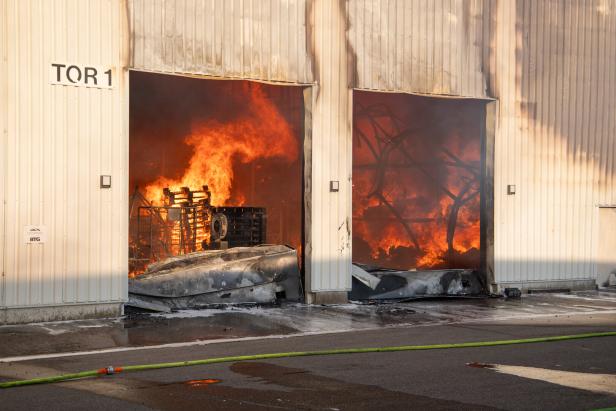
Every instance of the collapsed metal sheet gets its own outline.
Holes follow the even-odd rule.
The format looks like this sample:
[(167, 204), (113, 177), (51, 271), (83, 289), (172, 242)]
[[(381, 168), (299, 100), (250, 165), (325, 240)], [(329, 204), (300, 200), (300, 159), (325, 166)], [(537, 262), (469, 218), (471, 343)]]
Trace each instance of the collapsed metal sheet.
[(283, 245), (264, 245), (253, 247), (239, 247), (226, 250), (212, 250), (192, 253), (167, 259), (150, 265), (144, 274), (129, 280), (129, 300), (127, 305), (157, 311), (168, 311), (175, 309), (195, 308), (217, 304), (272, 303), (277, 300), (277, 293), (284, 292), (284, 298), (290, 300), (298, 300), (300, 279), (297, 254), (296, 250)]
[(478, 272), (474, 270), (453, 269), (441, 270), (409, 271), (401, 271), (378, 268), (360, 264), (353, 264), (353, 270), (352, 289), (348, 296), (352, 300), (393, 300), (445, 296), (469, 296), (482, 294), (484, 288)]

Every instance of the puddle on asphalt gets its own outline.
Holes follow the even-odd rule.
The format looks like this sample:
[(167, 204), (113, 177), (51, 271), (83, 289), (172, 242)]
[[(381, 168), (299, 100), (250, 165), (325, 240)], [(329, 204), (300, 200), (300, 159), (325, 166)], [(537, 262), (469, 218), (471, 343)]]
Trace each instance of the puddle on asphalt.
[[(471, 403), (465, 403), (426, 396), (417, 395), (389, 389), (385, 380), (381, 385), (360, 383), (351, 378), (334, 378), (314, 373), (309, 370), (262, 362), (240, 362), (229, 364), (229, 373), (223, 383), (206, 383), (215, 379), (181, 381), (167, 384), (151, 384), (130, 392), (130, 399), (147, 407), (158, 409), (181, 409), (186, 411), (207, 409), (318, 409), (322, 410), (351, 409), (371, 410), (378, 409), (400, 409), (402, 404), (414, 409), (470, 409), (487, 410), (492, 408)], [(346, 366), (362, 368), (364, 364), (352, 363)], [(193, 381), (207, 381), (203, 384), (192, 385)]]

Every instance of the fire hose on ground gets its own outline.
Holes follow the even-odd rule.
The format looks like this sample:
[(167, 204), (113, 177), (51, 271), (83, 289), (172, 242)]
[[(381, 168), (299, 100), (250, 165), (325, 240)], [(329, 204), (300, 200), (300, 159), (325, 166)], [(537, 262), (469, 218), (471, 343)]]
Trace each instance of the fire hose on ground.
[(543, 343), (592, 338), (616, 336), (616, 331), (609, 331), (558, 336), (505, 340), (458, 343), (423, 345), (414, 345), (364, 348), (349, 348), (311, 351), (288, 352), (250, 355), (231, 356), (187, 361), (124, 366), (120, 367), (109, 366), (104, 368), (68, 374), (37, 378), (25, 380), (9, 381), (0, 383), (0, 388), (9, 388), (28, 385), (52, 383), (98, 376), (132, 372), (192, 366), (255, 360), (332, 355), (390, 352), (469, 348), (501, 346), (521, 344)]

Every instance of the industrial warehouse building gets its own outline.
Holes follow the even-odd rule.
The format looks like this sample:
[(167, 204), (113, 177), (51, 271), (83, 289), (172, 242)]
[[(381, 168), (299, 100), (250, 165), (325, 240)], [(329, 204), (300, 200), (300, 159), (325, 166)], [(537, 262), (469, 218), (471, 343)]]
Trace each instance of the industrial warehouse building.
[[(170, 196), (204, 196), (215, 206), (267, 214), (267, 225), (258, 226), (264, 242), (290, 245), (299, 250), (307, 302), (344, 302), (351, 287), (352, 262), (402, 269), (473, 268), (481, 272), (490, 293), (510, 286), (525, 289), (582, 289), (605, 285), (616, 268), (616, 3), (608, 0), (344, 0), (0, 0), (0, 267), (0, 306), (3, 323), (121, 315), (129, 277), (159, 257), (153, 220), (141, 216), (137, 203), (160, 208)], [(209, 241), (194, 235), (192, 246)], [(187, 244), (171, 243), (177, 252)]]

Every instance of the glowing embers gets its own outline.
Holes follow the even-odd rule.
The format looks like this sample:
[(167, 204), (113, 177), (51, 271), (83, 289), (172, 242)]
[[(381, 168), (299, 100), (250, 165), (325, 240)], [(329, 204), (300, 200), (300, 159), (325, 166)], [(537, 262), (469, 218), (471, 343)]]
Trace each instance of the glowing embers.
[(479, 268), (481, 150), (480, 127), (483, 117), (483, 105), (477, 102), (439, 99), (405, 95), (356, 92), (354, 96), (353, 195), (353, 258), (355, 262), (400, 269)]

